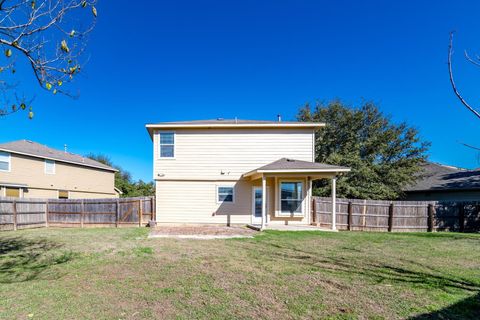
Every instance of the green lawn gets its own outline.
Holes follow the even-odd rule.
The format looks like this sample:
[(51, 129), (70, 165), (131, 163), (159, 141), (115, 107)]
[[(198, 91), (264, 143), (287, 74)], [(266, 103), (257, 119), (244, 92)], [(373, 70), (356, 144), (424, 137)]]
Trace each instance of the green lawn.
[(403, 234), (338, 232), (266, 232), (251, 239), (194, 241), (195, 240), (147, 239), (148, 229), (39, 229), (0, 233), (0, 319), (191, 319), (195, 318), (216, 319), (299, 319), (314, 318), (343, 319), (401, 319), (413, 317), (435, 319), (480, 319), (480, 235), (447, 233), (424, 234)]

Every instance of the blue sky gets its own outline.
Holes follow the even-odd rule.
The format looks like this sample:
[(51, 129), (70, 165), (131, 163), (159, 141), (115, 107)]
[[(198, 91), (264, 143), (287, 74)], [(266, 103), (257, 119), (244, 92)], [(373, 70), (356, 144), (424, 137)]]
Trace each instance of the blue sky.
[(446, 62), (449, 30), (457, 30), (455, 64), (457, 82), (465, 96), (480, 104), (479, 80), (480, 69), (469, 65), (462, 58), (463, 49), (480, 52), (480, 2), (474, 1), (273, 1), (100, 1), (98, 5), (98, 23), (89, 43), (90, 61), (72, 87), (80, 91), (80, 99), (74, 100), (38, 90), (31, 74), (21, 69), (22, 82), (35, 94), (35, 120), (29, 121), (24, 113), (0, 119), (0, 141), (30, 139), (60, 149), (67, 143), (71, 152), (83, 154), (91, 152), (109, 155), (113, 161), (131, 172), (136, 179), (152, 180), (152, 146), (144, 125), (151, 122), (216, 118), (275, 119), (277, 114), (282, 114), (284, 119), (293, 119), (299, 107), (307, 101), (339, 99), (356, 106), (365, 99), (378, 102), (384, 112), (391, 115), (394, 121), (406, 121), (420, 130), (422, 137), (432, 142), (430, 160), (469, 168), (480, 167), (477, 152), (464, 147), (459, 142), (480, 145), (478, 126), (480, 122), (464, 109), (453, 95), (449, 84)]

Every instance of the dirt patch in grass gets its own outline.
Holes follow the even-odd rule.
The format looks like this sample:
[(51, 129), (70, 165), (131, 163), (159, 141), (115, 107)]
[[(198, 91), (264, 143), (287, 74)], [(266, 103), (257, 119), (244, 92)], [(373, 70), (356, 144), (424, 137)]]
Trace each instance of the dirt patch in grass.
[(188, 225), (183, 226), (159, 226), (152, 230), (150, 234), (151, 237), (160, 236), (227, 236), (225, 237), (234, 236), (252, 236), (258, 233), (258, 232), (251, 229), (245, 227), (235, 226), (230, 227), (224, 226), (214, 226)]

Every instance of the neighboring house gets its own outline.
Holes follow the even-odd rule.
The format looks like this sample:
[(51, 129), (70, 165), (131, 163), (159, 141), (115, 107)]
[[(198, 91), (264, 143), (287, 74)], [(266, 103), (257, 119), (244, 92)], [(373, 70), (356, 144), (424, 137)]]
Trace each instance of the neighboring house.
[(406, 200), (427, 200), (460, 201), (471, 201), (475, 200), (480, 201), (480, 171), (476, 170), (470, 170), (434, 163), (425, 163), (423, 167), (422, 171), (419, 175), (417, 182), (404, 190)]
[(0, 196), (38, 198), (111, 198), (118, 197), (119, 193), (114, 189), (114, 175), (117, 170), (101, 163), (78, 155), (58, 150), (27, 140), (21, 140), (0, 144)]
[(315, 132), (325, 125), (321, 123), (230, 120), (218, 119), (202, 121), (168, 122), (145, 125), (153, 141), (154, 169), (154, 178), (156, 182), (156, 220), (160, 223), (197, 223), (234, 224), (309, 224), (311, 220), (312, 181), (318, 179), (331, 179), (334, 185), (338, 174), (349, 171), (348, 168), (318, 163), (314, 163), (315, 155)]

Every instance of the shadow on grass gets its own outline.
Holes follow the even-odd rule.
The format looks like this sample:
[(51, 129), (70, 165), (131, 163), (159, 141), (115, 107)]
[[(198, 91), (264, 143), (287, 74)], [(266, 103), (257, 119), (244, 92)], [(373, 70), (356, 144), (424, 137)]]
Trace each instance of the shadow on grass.
[[(68, 262), (73, 258), (73, 253), (57, 250), (62, 248), (60, 244), (44, 239), (38, 239), (32, 240), (19, 237), (12, 237), (10, 238), (0, 238), (0, 283), (14, 283), (28, 281), (41, 278), (50, 267)], [(48, 279), (60, 277), (58, 275), (49, 275)]]
[(434, 312), (426, 313), (416, 316), (409, 318), (410, 320), (443, 319), (480, 319), (480, 293), (473, 296), (460, 301), (452, 305)]
[(366, 276), (371, 280), (380, 283), (387, 282), (407, 283), (423, 287), (440, 289), (446, 291), (449, 289), (458, 289), (470, 291), (480, 291), (480, 282), (475, 282), (459, 277), (441, 274), (441, 271), (437, 271), (431, 266), (424, 266), (416, 262), (403, 260), (403, 261), (414, 265), (418, 268), (428, 269), (428, 272), (411, 269), (397, 265), (393, 265), (383, 262), (377, 262), (365, 260), (354, 259), (340, 256), (334, 257), (326, 255), (320, 256), (316, 253), (304, 251), (298, 248), (293, 248), (275, 243), (270, 243), (275, 249), (269, 252), (270, 254), (284, 260), (293, 260), (300, 263), (326, 271), (334, 273), (355, 274)]

